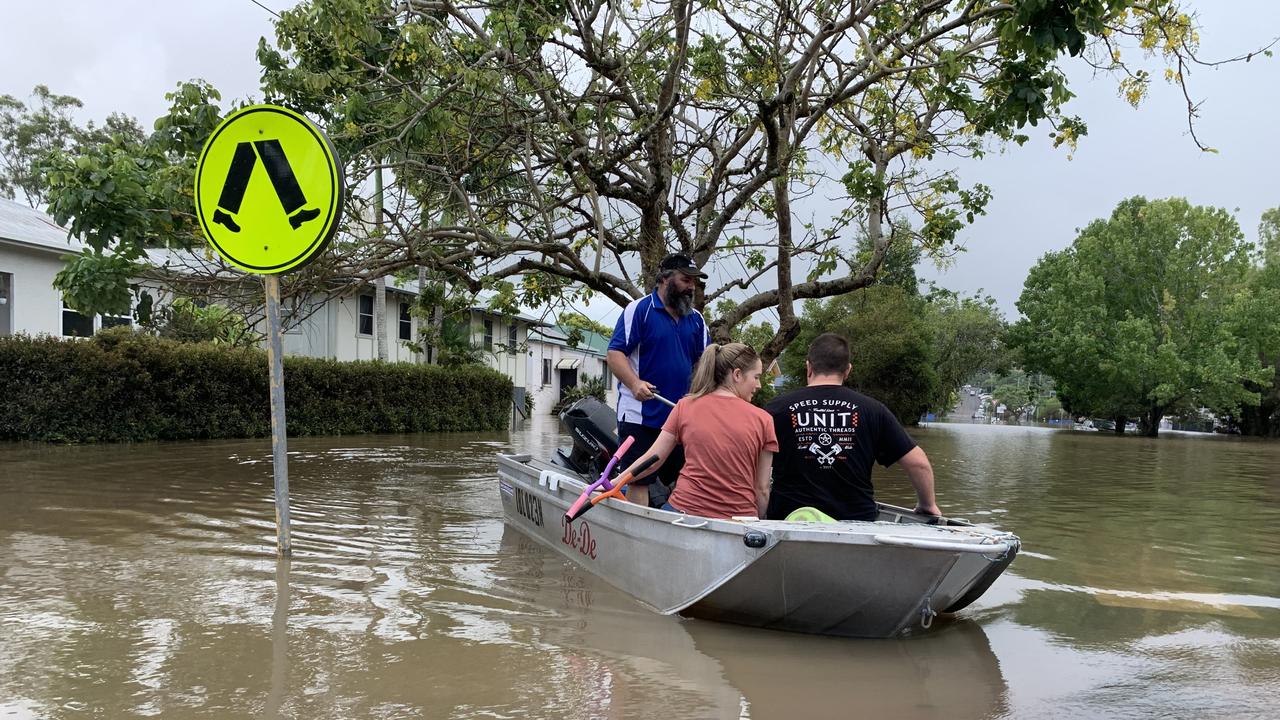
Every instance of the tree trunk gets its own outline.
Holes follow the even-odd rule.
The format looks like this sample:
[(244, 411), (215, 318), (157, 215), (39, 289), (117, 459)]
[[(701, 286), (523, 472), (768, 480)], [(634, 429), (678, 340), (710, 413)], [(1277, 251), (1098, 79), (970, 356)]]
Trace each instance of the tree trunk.
[(1243, 406), (1238, 416), (1238, 424), (1242, 435), (1265, 437), (1280, 437), (1280, 422), (1277, 422), (1277, 412), (1280, 408), (1280, 357), (1268, 358), (1264, 356), (1262, 361), (1274, 369), (1271, 385), (1263, 386), (1252, 383), (1245, 383), (1246, 390), (1260, 393), (1260, 402), (1258, 406)]
[(1160, 423), (1163, 417), (1163, 409), (1153, 406), (1140, 417), (1140, 434), (1146, 437), (1157, 437)]
[[(773, 179), (777, 228), (778, 255), (777, 266), (779, 326), (773, 338), (760, 351), (763, 367), (767, 369), (773, 361), (800, 334), (800, 323), (794, 312), (794, 297), (791, 274), (791, 255), (793, 250), (792, 219), (789, 190), (789, 175), (785, 172), (780, 172)], [(777, 129), (776, 142), (769, 152), (774, 155), (772, 162), (780, 167), (790, 152), (790, 113), (785, 105), (776, 115)], [(774, 118), (765, 117), (763, 122), (774, 123)]]
[(637, 242), (641, 260), (641, 274), (635, 284), (645, 295), (653, 291), (659, 264), (666, 254), (667, 250), (662, 231), (663, 199), (658, 197), (642, 210), (639, 236)]
[[(376, 278), (375, 285), (374, 313), (376, 358), (381, 361), (388, 361), (386, 322), (386, 276)], [(382, 172), (380, 167), (375, 174), (375, 216), (374, 225), (381, 235), (383, 208), (383, 195)]]
[[(427, 267), (419, 264), (417, 276), (419, 297), (420, 299), (427, 282)], [(432, 360), (432, 347), (423, 342), (419, 356), (420, 363), (425, 364), (430, 364)], [(422, 310), (420, 302), (418, 308), (419, 323), (420, 327), (417, 339), (421, 342), (424, 338), (425, 334), (421, 328), (421, 324), (428, 319), (422, 316)], [(435, 327), (434, 318), (434, 308), (432, 308), (433, 316), (431, 319), (431, 326)]]
[(386, 277), (379, 277), (375, 282), (375, 291), (374, 310), (376, 358), (381, 361), (386, 361), (388, 357), (386, 322)]
[(1127, 416), (1116, 416), (1112, 419), (1115, 425), (1113, 429), (1114, 434), (1123, 435), (1127, 421)]

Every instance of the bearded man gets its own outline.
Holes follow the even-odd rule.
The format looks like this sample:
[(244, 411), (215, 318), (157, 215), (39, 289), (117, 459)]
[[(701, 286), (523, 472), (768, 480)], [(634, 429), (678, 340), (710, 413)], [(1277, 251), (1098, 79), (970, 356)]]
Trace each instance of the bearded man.
[[(618, 425), (619, 441), (635, 436), (634, 444), (617, 465), (624, 468), (638, 460), (657, 438), (672, 408), (654, 397), (660, 395), (674, 402), (688, 393), (694, 365), (710, 341), (704, 318), (693, 306), (693, 295), (698, 279), (708, 278), (686, 254), (672, 254), (661, 260), (653, 293), (628, 304), (616, 325), (607, 353), (607, 365), (619, 382)], [(634, 503), (660, 505), (669, 487), (674, 484), (684, 460), (683, 449), (677, 447), (658, 471), (632, 483), (627, 496)], [(661, 480), (665, 485), (651, 498), (650, 487), (655, 480)]]

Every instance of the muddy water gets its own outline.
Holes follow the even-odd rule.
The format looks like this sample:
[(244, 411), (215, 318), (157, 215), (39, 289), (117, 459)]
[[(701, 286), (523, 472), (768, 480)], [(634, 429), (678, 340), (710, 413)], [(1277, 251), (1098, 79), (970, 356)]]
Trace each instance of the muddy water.
[[(0, 445), (0, 718), (160, 717), (435, 718), (733, 718), (1274, 717), (1280, 706), (1280, 444), (1182, 436), (1154, 440), (976, 424), (934, 425), (915, 434), (936, 465), (941, 503), (948, 513), (1015, 531), (1026, 550), (984, 599), (928, 635), (901, 641), (848, 640), (795, 635), (654, 616), (591, 576), (535, 545), (502, 523), (492, 455), (509, 449), (545, 454), (559, 441), (549, 422), (507, 434), (296, 439), (290, 442), (295, 554), (290, 561), (275, 558), (269, 444), (260, 441), (77, 447)], [(884, 499), (907, 501), (906, 479), (888, 471), (877, 478)]]

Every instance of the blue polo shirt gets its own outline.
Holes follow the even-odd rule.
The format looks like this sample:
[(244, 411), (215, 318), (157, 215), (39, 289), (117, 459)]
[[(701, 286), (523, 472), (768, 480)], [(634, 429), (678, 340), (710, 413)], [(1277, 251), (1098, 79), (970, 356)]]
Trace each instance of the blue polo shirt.
[[(629, 303), (617, 323), (608, 349), (624, 353), (639, 378), (657, 386), (657, 393), (674, 402), (688, 393), (691, 383), (692, 369), (709, 343), (709, 337), (703, 316), (696, 310), (677, 320), (666, 311), (656, 291), (647, 296)], [(624, 384), (619, 383), (618, 420), (660, 428), (668, 417), (671, 408), (658, 400), (638, 401)]]

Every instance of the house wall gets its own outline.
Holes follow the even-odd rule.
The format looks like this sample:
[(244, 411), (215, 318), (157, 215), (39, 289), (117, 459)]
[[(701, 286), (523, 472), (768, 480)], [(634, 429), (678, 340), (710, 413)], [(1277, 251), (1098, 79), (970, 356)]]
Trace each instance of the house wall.
[[(324, 327), (333, 341), (333, 346), (325, 356), (344, 361), (357, 360), (374, 360), (377, 356), (373, 333), (367, 335), (359, 333), (359, 295), (329, 300), (326, 312), (314, 315), (324, 315)], [(410, 296), (390, 291), (386, 295), (386, 327), (388, 342), (387, 358), (389, 362), (420, 362), (419, 355), (405, 346), (403, 341), (399, 340), (399, 302), (414, 302)], [(417, 337), (419, 319), (411, 316), (411, 337)], [(373, 292), (364, 293), (373, 298)]]
[[(514, 386), (529, 388), (526, 355), (520, 349), (528, 340), (528, 323), (518, 320), (511, 320), (479, 311), (473, 310), (471, 314), (471, 335), (473, 344), (486, 350), (485, 361), (487, 366), (512, 378)], [(513, 321), (517, 328), (516, 347), (513, 353), (504, 349), (509, 343), (509, 326)], [(493, 322), (492, 344), (486, 349), (485, 345), (484, 322), (487, 319)]]
[[(0, 276), (7, 302), (0, 306), (0, 334), (13, 333), (62, 335), (63, 315), (61, 294), (53, 288), (53, 279), (63, 266), (62, 256), (75, 249), (65, 251), (34, 248), (0, 239)], [(358, 318), (359, 296), (324, 301), (295, 327), (283, 334), (284, 354), (342, 360), (370, 360), (376, 357), (373, 334), (360, 334)], [(486, 365), (512, 378), (514, 386), (536, 391), (537, 375), (530, 376), (529, 322), (516, 319), (516, 351), (507, 351), (511, 320), (473, 309), (470, 322), (472, 343), (480, 346), (484, 339), (484, 321), (487, 317), (493, 321), (492, 350), (485, 355)], [(389, 362), (422, 362), (421, 356), (408, 348), (399, 338), (399, 306), (401, 302), (414, 302), (414, 296), (389, 289), (386, 308)], [(158, 307), (169, 301), (170, 292), (148, 281), (148, 286)], [(599, 375), (598, 362), (584, 359), (579, 375)], [(411, 337), (417, 338), (419, 318), (411, 317)], [(95, 332), (102, 328), (102, 317), (95, 317), (92, 324)], [(538, 407), (548, 409), (553, 402), (540, 402)]]
[[(603, 357), (582, 349), (575, 349), (550, 342), (530, 340), (526, 368), (529, 392), (533, 394), (535, 402), (535, 414), (548, 414), (560, 399), (561, 389), (560, 372), (555, 368), (562, 358), (579, 359), (577, 382), (582, 383), (586, 378), (606, 377), (606, 400), (612, 407), (616, 407), (617, 395), (614, 382)], [(543, 384), (543, 361), (551, 361), (550, 382)]]
[(32, 335), (45, 334), (60, 336), (62, 329), (62, 301), (60, 292), (53, 287), (54, 276), (63, 268), (61, 253), (33, 249), (5, 242), (0, 242), (0, 272), (9, 275), (7, 304), (0, 306), (0, 313), (6, 313), (10, 334), (24, 333)]
[(305, 316), (301, 321), (294, 323), (287, 319), (281, 319), (288, 328), (282, 337), (282, 346), (285, 356), (290, 355), (319, 358), (334, 358), (334, 348), (330, 341), (331, 335), (330, 331), (333, 309), (333, 302), (313, 301), (300, 309), (298, 313)]

